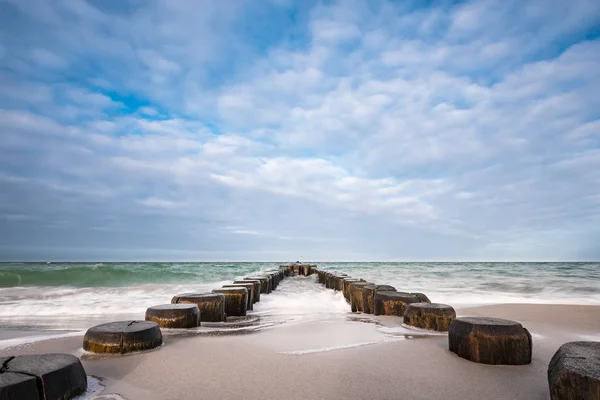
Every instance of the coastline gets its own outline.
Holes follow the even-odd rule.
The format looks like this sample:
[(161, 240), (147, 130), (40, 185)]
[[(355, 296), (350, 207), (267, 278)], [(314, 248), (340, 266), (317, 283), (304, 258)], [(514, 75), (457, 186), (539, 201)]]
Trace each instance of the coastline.
[(314, 321), (279, 325), (246, 334), (210, 336), (165, 334), (165, 344), (157, 350), (122, 356), (100, 356), (87, 354), (81, 349), (82, 335), (43, 340), (0, 350), (0, 356), (52, 352), (65, 352), (81, 357), (88, 375), (99, 378), (104, 388), (101, 396), (90, 398), (109, 399), (108, 394), (118, 394), (126, 399), (195, 399), (199, 397), (227, 399), (265, 399), (276, 398), (297, 399), (436, 399), (548, 399), (546, 371), (550, 359), (557, 348), (565, 342), (579, 340), (600, 340), (600, 306), (523, 304), (499, 304), (456, 309), (459, 316), (488, 316), (513, 319), (522, 323), (533, 335), (533, 360), (529, 366), (492, 366), (472, 363), (459, 358), (447, 350), (447, 335), (432, 334), (403, 327), (400, 318), (348, 313), (343, 317), (318, 322)]

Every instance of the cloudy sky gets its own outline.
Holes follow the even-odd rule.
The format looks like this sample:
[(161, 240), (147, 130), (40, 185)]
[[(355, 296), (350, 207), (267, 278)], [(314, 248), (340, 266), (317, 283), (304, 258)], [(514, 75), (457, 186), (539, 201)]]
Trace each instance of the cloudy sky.
[(0, 259), (123, 260), (519, 260), (581, 260), (600, 259), (600, 1), (594, 0), (527, 0), (425, 1), (348, 0), (332, 1), (97, 0), (0, 0)]

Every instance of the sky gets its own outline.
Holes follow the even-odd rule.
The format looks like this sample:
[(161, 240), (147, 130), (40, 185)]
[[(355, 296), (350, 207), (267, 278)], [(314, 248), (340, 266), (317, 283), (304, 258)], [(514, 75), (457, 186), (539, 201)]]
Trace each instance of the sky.
[(454, 1), (174, 0), (0, 0), (0, 260), (499, 260), (600, 260), (600, 4), (599, 0), (496, 0)]

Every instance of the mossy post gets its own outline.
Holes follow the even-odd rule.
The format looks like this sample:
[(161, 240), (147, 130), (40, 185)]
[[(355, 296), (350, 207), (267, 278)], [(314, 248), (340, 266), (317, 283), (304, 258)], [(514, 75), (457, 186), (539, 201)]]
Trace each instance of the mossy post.
[(261, 285), (261, 281), (259, 280), (246, 279), (242, 280), (237, 280), (233, 282), (234, 284), (243, 283), (251, 283), (255, 286), (253, 288), (254, 290), (254, 294), (253, 302), (255, 303), (260, 301)]
[(292, 268), (290, 265), (282, 265), (279, 267), (284, 273), (284, 274), (286, 277), (290, 275)]
[(269, 293), (271, 293), (276, 288), (275, 283), (275, 278), (270, 274), (267, 272), (265, 272), (262, 274), (268, 278), (269, 278)]
[(344, 297), (349, 304), (351, 303), (350, 292), (350, 284), (354, 282), (360, 282), (363, 280), (356, 278), (348, 277), (344, 277), (342, 281), (342, 292)]
[(280, 281), (281, 281), (285, 280), (286, 276), (284, 272), (285, 271), (279, 270), (275, 270), (277, 271), (273, 271), (278, 273), (280, 277)]
[(148, 308), (145, 315), (145, 320), (154, 322), (163, 328), (193, 328), (200, 325), (200, 312), (198, 306), (195, 304), (167, 304), (163, 305), (159, 305)]
[(426, 303), (415, 303), (409, 304), (405, 312), (403, 322), (408, 325), (423, 329), (445, 332), (448, 331), (451, 324), (456, 317), (456, 313), (453, 307), (444, 304), (430, 303)]
[(200, 322), (223, 322), (226, 320), (225, 305), (225, 295), (218, 293), (185, 293), (174, 296), (171, 301), (172, 304), (195, 304), (198, 308), (200, 312)]
[(362, 294), (363, 312), (369, 314), (374, 314), (374, 309), (373, 302), (375, 294), (379, 292), (396, 292), (395, 287), (388, 285), (377, 285), (373, 284), (371, 285), (367, 285), (363, 286), (362, 290)]
[(306, 264), (303, 264), (301, 267), (302, 275), (305, 276), (309, 276), (311, 273), (311, 266)]
[(465, 359), (478, 363), (500, 365), (522, 365), (531, 363), (532, 355), (532, 341), (530, 333), (518, 322), (504, 319), (483, 317), (461, 317), (454, 320), (450, 326), (448, 334), (450, 351)]
[(243, 287), (247, 289), (248, 293), (247, 301), (246, 306), (247, 310), (253, 310), (254, 296), (254, 284), (247, 282), (249, 283), (235, 284), (228, 284), (221, 286), (224, 288), (234, 288)]
[(344, 273), (340, 273), (335, 275), (332, 277), (333, 283), (333, 287), (331, 288), (337, 291), (342, 291), (343, 289), (343, 279), (348, 277), (348, 275)]
[(246, 316), (247, 307), (248, 301), (248, 290), (244, 287), (231, 287), (218, 289), (213, 290), (213, 293), (219, 293), (225, 295), (225, 308), (227, 316)]
[(334, 289), (334, 284), (335, 286), (334, 279), (335, 273), (331, 272), (327, 272), (329, 273), (326, 273), (326, 288), (330, 289)]
[(292, 266), (293, 275), (295, 275), (297, 276), (301, 274), (301, 264), (297, 263), (294, 263)]
[(552, 400), (578, 400), (582, 399), (591, 400), (600, 400), (600, 342), (584, 341), (564, 343), (556, 352), (550, 361), (547, 372), (550, 394)]
[(151, 349), (162, 345), (162, 335), (159, 326), (155, 322), (147, 321), (118, 321), (95, 326), (87, 330), (83, 340), (83, 349), (95, 353), (105, 353), (120, 354)]
[(267, 271), (263, 273), (270, 278), (271, 286), (271, 291), (272, 291), (276, 290), (280, 280), (279, 275), (274, 273), (271, 271)]
[(419, 302), (418, 298), (409, 293), (401, 292), (390, 292), (383, 291), (375, 293), (373, 300), (373, 307), (374, 315), (390, 315), (403, 317), (406, 310), (409, 304), (415, 303)]
[(317, 273), (318, 279), (318, 283), (323, 284), (324, 286), (325, 282), (325, 276), (326, 272), (321, 270), (318, 270)]
[(269, 294), (270, 292), (270, 278), (266, 276), (262, 275), (258, 275), (254, 276), (249, 276), (244, 278), (244, 280), (256, 280), (260, 281), (261, 284), (260, 291), (261, 294)]
[(357, 282), (349, 282), (349, 291), (351, 308), (352, 312), (363, 312), (363, 299), (362, 290), (364, 286), (368, 285), (372, 285), (374, 283), (368, 282), (359, 281)]

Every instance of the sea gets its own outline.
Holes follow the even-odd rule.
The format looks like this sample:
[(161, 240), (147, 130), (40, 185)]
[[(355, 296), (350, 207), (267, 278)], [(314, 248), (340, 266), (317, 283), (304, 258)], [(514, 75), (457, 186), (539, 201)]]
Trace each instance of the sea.
[[(279, 267), (288, 262), (238, 262), (220, 263), (198, 262), (111, 262), (91, 263), (69, 262), (34, 262), (30, 263), (0, 262), (0, 348), (12, 345), (23, 337), (44, 337), (45, 333), (77, 334), (98, 323), (130, 319), (143, 319), (148, 306), (170, 303), (172, 297), (181, 293), (201, 293), (208, 292), (234, 280)], [(600, 305), (600, 262), (495, 263), (472, 262), (328, 262), (316, 264), (323, 270), (338, 271), (379, 284), (389, 284), (402, 291), (425, 293), (433, 302), (449, 304), (456, 308), (472, 306), (507, 303), (569, 304)], [(324, 289), (314, 276), (287, 278), (276, 292), (263, 296), (251, 314), (261, 317), (265, 324), (295, 323), (349, 313), (349, 307), (340, 293)]]

